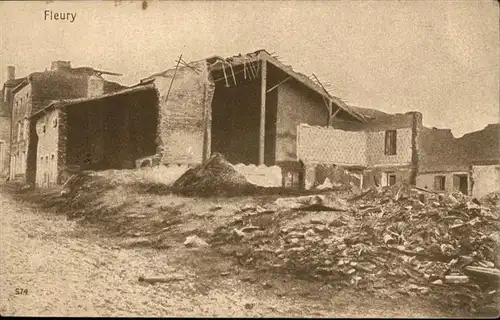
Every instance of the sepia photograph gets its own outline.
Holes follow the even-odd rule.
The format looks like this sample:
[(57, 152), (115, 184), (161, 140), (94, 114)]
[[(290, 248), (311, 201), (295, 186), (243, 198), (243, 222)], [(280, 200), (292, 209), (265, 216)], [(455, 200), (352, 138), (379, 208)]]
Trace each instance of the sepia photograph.
[(500, 5), (498, 0), (465, 0), (195, 1), (146, 0), (0, 1), (0, 312), (0, 316), (116, 317), (287, 318), (498, 318), (500, 314)]

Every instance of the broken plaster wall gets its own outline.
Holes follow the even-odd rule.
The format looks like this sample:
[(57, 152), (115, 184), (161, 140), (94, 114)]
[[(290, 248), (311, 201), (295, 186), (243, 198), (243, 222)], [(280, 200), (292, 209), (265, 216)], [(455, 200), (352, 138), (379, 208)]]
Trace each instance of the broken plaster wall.
[[(173, 69), (154, 76), (155, 80), (155, 85), (159, 93), (159, 110), (158, 137), (157, 141), (162, 153), (162, 163), (183, 164), (193, 165), (201, 163), (208, 155), (206, 151), (209, 147), (210, 139), (207, 135), (207, 127), (210, 128), (210, 111), (214, 88), (209, 79), (206, 60), (190, 63), (199, 73), (188, 67), (179, 67), (176, 73)], [(172, 83), (170, 93), (169, 88)]]
[(240, 173), (251, 183), (259, 186), (268, 187), (282, 187), (282, 171), (279, 166), (253, 165), (254, 164), (247, 165), (240, 163), (233, 166)]
[(318, 94), (314, 93), (303, 85), (294, 80), (290, 80), (278, 87), (277, 109), (276, 142), (276, 162), (293, 161), (297, 161), (297, 126), (302, 123), (317, 126), (326, 126), (328, 123), (328, 111), (323, 100)]

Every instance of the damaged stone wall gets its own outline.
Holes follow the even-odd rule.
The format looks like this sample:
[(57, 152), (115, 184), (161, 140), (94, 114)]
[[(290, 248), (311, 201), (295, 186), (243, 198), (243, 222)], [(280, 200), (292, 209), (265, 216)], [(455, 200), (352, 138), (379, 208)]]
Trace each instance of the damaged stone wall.
[(66, 109), (59, 109), (58, 112), (58, 137), (57, 150), (58, 148), (57, 157), (57, 161), (58, 165), (57, 169), (58, 173), (57, 182), (58, 184), (62, 184), (68, 180), (72, 173), (68, 171), (67, 164), (67, 152), (68, 130), (68, 117)]
[[(298, 156), (306, 165), (306, 187), (321, 184), (325, 179), (321, 174), (317, 174), (317, 163), (341, 168), (346, 171), (351, 166), (366, 167), (361, 179), (352, 179), (352, 175), (348, 175), (346, 179), (338, 175), (331, 175), (338, 182), (365, 187), (373, 185), (388, 184), (387, 175), (396, 175), (396, 182), (415, 183), (418, 147), (417, 141), (421, 124), (421, 113), (412, 112), (404, 114), (388, 115), (378, 119), (371, 119), (365, 124), (356, 124), (345, 121), (335, 121), (334, 128), (328, 127), (315, 127), (304, 125), (299, 126), (298, 130), (299, 134), (297, 139)], [(386, 130), (396, 130), (396, 155), (385, 155), (385, 138)]]
[(363, 168), (355, 168), (323, 163), (322, 164), (314, 163), (305, 163), (305, 189), (307, 190), (313, 188), (339, 187), (362, 188), (364, 184)]
[(471, 172), (472, 196), (480, 198), (492, 192), (500, 192), (500, 165), (473, 165)]
[(36, 121), (36, 132), (38, 139), (36, 155), (37, 159), (36, 164), (36, 178), (35, 182), (37, 187), (49, 187), (57, 184), (58, 180), (58, 155), (59, 133), (58, 125), (59, 111), (55, 109), (44, 115)]
[(396, 129), (396, 155), (385, 155), (385, 131), (373, 131), (367, 133), (366, 151), (367, 163), (369, 165), (395, 165), (410, 164), (412, 161), (412, 128), (404, 128)]
[[(455, 180), (457, 176), (468, 176), (468, 194), (471, 190), (471, 185), (470, 174), (469, 169), (465, 171), (456, 171), (440, 172), (436, 172), (420, 173), (417, 177), (417, 186), (431, 191), (440, 193), (447, 192), (458, 192), (459, 188)], [(444, 189), (440, 189), (436, 188), (435, 181), (436, 177), (444, 177)]]
[(10, 158), (10, 127), (11, 129), (10, 121), (10, 117), (4, 116), (0, 114), (0, 177), (6, 176), (8, 171)]
[(385, 186), (389, 185), (388, 175), (395, 175), (395, 183), (405, 183), (412, 184), (413, 174), (414, 169), (413, 166), (386, 166), (382, 167), (370, 167), (364, 170), (363, 177), (363, 188), (374, 186)]
[(68, 118), (68, 141), (66, 158), (69, 165), (77, 165), (83, 170), (130, 169), (136, 167), (136, 160), (152, 155), (156, 152), (155, 138), (157, 134), (156, 129), (158, 113), (157, 93), (155, 89), (142, 87), (133, 92), (128, 92), (109, 97), (82, 102), (77, 105), (67, 106)]
[(333, 129), (328, 127), (312, 126), (305, 124), (298, 125), (297, 154), (298, 158), (305, 162), (312, 163), (319, 163), (343, 165), (367, 165), (366, 151), (367, 147), (367, 133), (362, 131), (360, 132), (353, 132)]
[(12, 116), (12, 161), (10, 163), (10, 178), (12, 179), (17, 178), (26, 179), (28, 157), (29, 135), (29, 121), (27, 121), (26, 116), (30, 113), (32, 106), (32, 90), (31, 85), (28, 84), (14, 93)]
[[(187, 67), (179, 67), (177, 71), (169, 70), (152, 76), (155, 80), (155, 85), (159, 93), (159, 105), (158, 144), (163, 152), (162, 163), (191, 164), (197, 164), (203, 162), (204, 150), (209, 142), (206, 136), (206, 127), (210, 128), (211, 103), (214, 91), (214, 87), (209, 80), (206, 60), (190, 63), (191, 68)], [(198, 74), (192, 68), (199, 70)], [(168, 90), (172, 82), (172, 88)]]

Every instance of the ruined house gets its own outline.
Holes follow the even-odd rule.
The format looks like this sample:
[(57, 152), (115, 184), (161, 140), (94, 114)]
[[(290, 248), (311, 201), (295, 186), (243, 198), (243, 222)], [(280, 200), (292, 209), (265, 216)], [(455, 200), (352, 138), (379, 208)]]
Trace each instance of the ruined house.
[[(37, 158), (38, 139), (35, 123), (29, 121), (31, 115), (43, 109), (54, 100), (91, 96), (114, 91), (123, 87), (118, 84), (104, 80), (101, 75), (106, 72), (100, 71), (85, 67), (79, 68), (72, 68), (69, 61), (53, 61), (50, 71), (36, 72), (24, 77), (9, 93), (8, 99), (12, 102), (11, 113), (10, 166), (9, 174), (11, 179), (19, 179), (31, 184), (35, 181), (37, 161), (42, 161)], [(55, 155), (46, 155), (43, 160), (46, 165), (50, 166), (50, 162), (55, 160)]]
[(299, 180), (298, 176), (303, 169), (297, 157), (297, 126), (301, 123), (323, 126), (327, 126), (335, 119), (347, 126), (351, 123), (363, 123), (366, 119), (352, 110), (339, 99), (330, 95), (320, 84), (284, 65), (277, 59), (263, 49), (252, 53), (225, 58), (214, 56), (153, 75), (143, 80), (153, 82), (159, 93), (159, 114), (158, 139), (162, 152), (161, 163), (198, 164), (215, 152), (222, 153), (232, 164), (241, 165), (280, 166), (285, 177), (290, 176), (296, 182), (286, 181), (282, 183), (298, 185)]
[(12, 90), (24, 80), (21, 78), (15, 78), (15, 68), (12, 66), (7, 66), (7, 80), (4, 84), (0, 93), (0, 176), (5, 177), (8, 175), (10, 159), (10, 150), (11, 128), (11, 114), (13, 102)]
[(299, 125), (298, 157), (307, 164), (306, 179), (309, 186), (321, 184), (326, 178), (333, 182), (349, 183), (362, 188), (374, 185), (387, 186), (400, 182), (409, 183), (434, 192), (460, 192), (477, 197), (499, 190), (500, 182), (500, 127), (497, 123), (489, 125), (483, 130), (469, 133), (460, 138), (455, 138), (449, 129), (426, 128), (422, 124), (422, 115), (416, 111), (403, 114), (389, 114), (371, 109), (350, 107), (365, 117), (367, 123), (362, 123), (345, 125), (334, 121), (331, 127), (323, 127)]
[(239, 165), (279, 166), (285, 172), (295, 172), (294, 184), (298, 183), (297, 175), (303, 169), (297, 157), (297, 126), (301, 123), (326, 126), (334, 120), (344, 123), (363, 123), (365, 119), (345, 105), (341, 100), (330, 95), (321, 86), (305, 76), (284, 65), (264, 50), (225, 59), (216, 56), (189, 63), (179, 61), (178, 67), (145, 78), (136, 86), (108, 94), (72, 99), (58, 99), (32, 115), (30, 119), (38, 139), (36, 155), (36, 185), (51, 185), (45, 181), (61, 184), (70, 169), (124, 169), (139, 166), (156, 164), (193, 166), (202, 162), (215, 152), (223, 153), (231, 163)]
[(439, 192), (450, 192), (457, 191), (479, 197), (494, 191), (498, 191), (500, 186), (500, 124), (489, 124), (484, 129), (466, 134), (459, 138), (455, 138), (449, 129), (427, 128), (423, 127), (421, 133), (419, 174), (417, 180), (417, 186)]
[[(498, 136), (489, 134), (490, 139), (473, 133), (458, 139), (450, 139), (447, 132), (423, 127), (421, 113), (389, 114), (375, 110), (347, 106), (344, 102), (328, 93), (321, 84), (283, 64), (264, 49), (252, 53), (225, 58), (215, 56), (188, 63), (179, 58), (177, 67), (147, 77), (135, 86), (106, 93), (100, 81), (86, 83), (86, 94), (52, 100), (29, 117), (31, 136), (36, 137), (31, 157), (34, 179), (39, 187), (63, 183), (72, 171), (84, 170), (125, 169), (155, 165), (173, 165), (194, 166), (202, 162), (215, 152), (221, 153), (242, 172), (268, 168), (280, 171), (279, 185), (296, 188), (313, 188), (325, 182), (326, 178), (335, 183), (347, 184), (363, 188), (374, 185), (384, 186), (404, 182), (435, 190), (427, 181), (434, 180), (436, 172), (449, 172), (455, 177), (454, 188), (469, 193), (492, 189), (491, 180), (484, 179), (499, 161), (498, 153), (484, 150), (498, 150)], [(467, 149), (465, 146), (483, 146), (476, 150)], [(467, 187), (463, 185), (463, 175), (467, 176)]]
[(51, 103), (31, 116), (29, 121), (34, 124), (38, 139), (35, 153), (37, 158), (35, 180), (36, 186), (43, 187), (63, 183), (72, 173), (83, 170), (128, 169), (135, 168), (135, 160), (156, 153), (156, 132), (158, 113), (157, 93), (152, 85), (140, 85), (108, 93), (80, 98), (59, 100)]
[(353, 185), (360, 188), (364, 188), (374, 185), (386, 186), (401, 182), (415, 184), (418, 171), (418, 160), (417, 153), (419, 132), (422, 122), (422, 115), (416, 111), (403, 114), (389, 114), (369, 109), (350, 107), (364, 115), (365, 123), (347, 123), (333, 120), (331, 126), (327, 127), (312, 126), (304, 124), (299, 125), (299, 135), (297, 143), (299, 150), (298, 157), (305, 163), (306, 171), (305, 176), (306, 188), (321, 184), (327, 178), (333, 182)]

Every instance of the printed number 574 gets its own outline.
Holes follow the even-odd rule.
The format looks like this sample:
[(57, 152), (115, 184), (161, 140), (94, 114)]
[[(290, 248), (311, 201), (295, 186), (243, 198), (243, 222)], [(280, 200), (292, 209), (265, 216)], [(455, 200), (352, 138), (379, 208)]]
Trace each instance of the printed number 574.
[(15, 294), (18, 295), (27, 295), (28, 293), (28, 289), (24, 288), (16, 288), (15, 290)]

